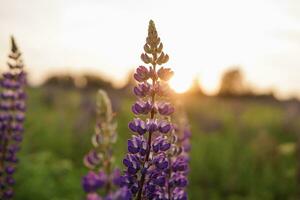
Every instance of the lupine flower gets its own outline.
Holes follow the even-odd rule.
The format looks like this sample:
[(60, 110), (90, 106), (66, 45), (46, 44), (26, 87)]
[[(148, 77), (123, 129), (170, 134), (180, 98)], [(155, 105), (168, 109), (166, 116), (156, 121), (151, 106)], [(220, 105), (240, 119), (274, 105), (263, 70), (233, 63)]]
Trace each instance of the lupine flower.
[(96, 173), (92, 171), (90, 171), (84, 178), (83, 176), (82, 184), (85, 191), (85, 192), (89, 193), (90, 192), (96, 192), (98, 188), (100, 188), (104, 186), (107, 181), (107, 177), (105, 173), (102, 171), (101, 171), (98, 173)]
[(158, 76), (161, 80), (167, 81), (172, 77), (173, 73), (170, 68), (166, 68), (162, 67), (158, 70), (157, 74)]
[(1, 85), (2, 90), (0, 94), (0, 166), (0, 199), (10, 199), (14, 196), (13, 186), (15, 182), (13, 175), (16, 170), (16, 166), (18, 162), (17, 153), (20, 149), (20, 144), (23, 139), (23, 134), (24, 130), (23, 126), (25, 118), (26, 102), (25, 104), (26, 95), (24, 90), (26, 83), (26, 74), (23, 70), (23, 62), (21, 58), (21, 54), (17, 46), (13, 37), (11, 37), (11, 51), (9, 55), (9, 59), (8, 63), (9, 70), (3, 74)]
[(152, 109), (151, 102), (147, 101), (146, 102), (142, 101), (137, 101), (132, 107), (132, 112), (137, 115), (141, 114), (145, 114), (145, 115), (149, 113)]
[[(82, 186), (85, 192), (87, 193), (86, 198), (88, 200), (117, 200), (122, 199), (126, 200), (131, 198), (131, 192), (125, 187), (119, 188), (123, 182), (121, 175), (121, 172), (117, 169), (113, 170), (113, 164), (112, 145), (115, 143), (117, 135), (116, 134), (116, 124), (113, 120), (113, 113), (111, 103), (105, 91), (99, 90), (97, 96), (97, 118), (96, 122), (95, 133), (92, 138), (92, 142), (95, 147), (87, 153), (84, 158), (84, 163), (90, 170), (87, 175), (82, 178)], [(101, 197), (99, 192), (101, 188), (103, 191), (104, 197)]]
[(191, 148), (190, 142), (191, 132), (189, 125), (187, 116), (185, 112), (182, 104), (178, 103), (177, 104), (176, 108), (177, 107), (176, 124), (174, 127), (174, 131), (175, 131), (178, 138), (177, 144), (178, 142), (178, 144), (182, 149), (184, 156), (186, 157), (190, 156), (188, 154)]
[[(173, 126), (170, 121), (170, 117), (174, 112), (174, 107), (167, 101), (168, 89), (167, 82), (174, 73), (169, 68), (159, 67), (168, 61), (169, 56), (163, 52), (163, 45), (160, 41), (153, 21), (151, 20), (149, 24), (148, 35), (144, 49), (145, 52), (141, 56), (142, 61), (149, 66), (139, 66), (135, 72), (134, 77), (138, 84), (133, 90), (138, 99), (132, 106), (132, 113), (137, 116), (129, 123), (129, 128), (133, 133), (132, 138), (128, 140), (128, 153), (122, 161), (126, 168), (125, 174), (123, 177), (123, 185), (130, 189), (134, 198), (138, 200), (145, 199), (171, 199), (168, 190), (169, 181), (167, 178), (171, 165), (168, 153), (171, 147), (169, 136), (173, 131)], [(174, 179), (177, 184), (180, 180)]]
[(172, 126), (174, 127), (173, 132), (173, 138), (171, 141), (171, 149), (169, 156), (170, 165), (168, 177), (169, 179), (169, 183), (168, 188), (170, 199), (175, 200), (187, 200), (187, 195), (185, 189), (188, 185), (188, 181), (187, 177), (189, 169), (189, 157), (190, 145), (189, 141), (191, 134), (188, 124), (186, 115), (183, 109), (182, 105), (176, 105), (177, 111), (175, 119), (176, 123)]
[(138, 84), (138, 86), (134, 87), (134, 91), (135, 95), (139, 97), (144, 97), (148, 95), (146, 94), (149, 94), (151, 86), (148, 82), (143, 82), (145, 83)]
[(135, 75), (134, 73), (134, 78), (139, 82), (143, 82), (148, 80), (150, 77), (150, 72), (147, 68), (143, 66), (139, 66), (137, 69)]

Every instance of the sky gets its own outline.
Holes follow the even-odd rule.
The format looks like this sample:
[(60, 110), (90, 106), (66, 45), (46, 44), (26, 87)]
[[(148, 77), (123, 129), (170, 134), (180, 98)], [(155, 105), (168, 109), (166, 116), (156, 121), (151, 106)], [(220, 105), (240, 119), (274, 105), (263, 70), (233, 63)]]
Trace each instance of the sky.
[(124, 83), (129, 72), (142, 63), (140, 58), (147, 33), (148, 20), (154, 20), (166, 52), (170, 57), (169, 65), (175, 72), (173, 85), (188, 86), (194, 78), (198, 78), (205, 92), (212, 94), (217, 91), (222, 73), (231, 67), (239, 65), (246, 77), (247, 82), (260, 91), (276, 90), (279, 97), (300, 96), (300, 12), (300, 1), (294, 0), (225, 0), (213, 0), (209, 1), (193, 0), (178, 1), (174, 0), (50, 0), (0, 0), (0, 66), (5, 66), (7, 55), (9, 51), (9, 35), (14, 35), (21, 50), (30, 76), (30, 81), (34, 84), (39, 84), (50, 74), (61, 72), (75, 74), (86, 73), (94, 73), (114, 81), (115, 85), (120, 85)]

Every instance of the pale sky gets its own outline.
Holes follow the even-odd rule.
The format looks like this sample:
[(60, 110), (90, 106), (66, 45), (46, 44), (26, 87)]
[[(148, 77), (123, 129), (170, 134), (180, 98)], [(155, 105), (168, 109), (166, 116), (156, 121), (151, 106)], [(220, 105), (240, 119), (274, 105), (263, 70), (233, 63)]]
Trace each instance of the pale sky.
[(0, 66), (5, 66), (7, 55), (9, 51), (9, 35), (13, 33), (23, 54), (30, 77), (31, 83), (39, 83), (50, 73), (59, 71), (73, 73), (88, 72), (106, 76), (118, 83), (123, 81), (130, 69), (143, 63), (139, 59), (145, 40), (149, 18), (154, 20), (166, 52), (170, 55), (169, 65), (175, 72), (174, 82), (185, 84), (189, 84), (195, 76), (198, 76), (205, 91), (211, 94), (216, 91), (222, 73), (232, 65), (240, 65), (249, 82), (261, 89), (276, 89), (281, 97), (285, 97), (296, 94), (300, 97), (300, 0), (248, 0), (212, 0), (208, 1), (192, 0), (178, 1), (172, 0), (49, 0), (0, 0)]

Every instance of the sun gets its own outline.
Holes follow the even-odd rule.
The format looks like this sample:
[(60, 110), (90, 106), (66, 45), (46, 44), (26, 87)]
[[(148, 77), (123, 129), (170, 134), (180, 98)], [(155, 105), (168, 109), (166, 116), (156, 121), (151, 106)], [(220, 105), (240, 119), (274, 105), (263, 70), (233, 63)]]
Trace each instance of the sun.
[(183, 93), (187, 91), (191, 86), (192, 81), (190, 77), (184, 77), (186, 76), (180, 77), (182, 76), (176, 76), (175, 74), (174, 78), (173, 76), (169, 83), (171, 88), (177, 93)]

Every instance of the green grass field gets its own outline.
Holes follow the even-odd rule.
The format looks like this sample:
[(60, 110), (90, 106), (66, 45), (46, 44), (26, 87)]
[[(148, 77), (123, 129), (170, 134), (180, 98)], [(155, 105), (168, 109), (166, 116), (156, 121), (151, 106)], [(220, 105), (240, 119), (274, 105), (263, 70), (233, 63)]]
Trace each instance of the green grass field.
[[(191, 163), (189, 193), (189, 199), (196, 200), (240, 200), (299, 199), (297, 180), (297, 164), (296, 147), (297, 135), (300, 129), (300, 117), (299, 106), (294, 107), (278, 102), (273, 102), (254, 100), (221, 99), (205, 97), (191, 97), (184, 101), (191, 124), (193, 134), (192, 139)], [(83, 156), (91, 147), (90, 138), (94, 131), (95, 115), (94, 111), (95, 91), (85, 93), (73, 90), (69, 91), (61, 89), (54, 90), (38, 88), (29, 90), (29, 94), (25, 136), (21, 151), (19, 155), (20, 161), (16, 175), (17, 182), (16, 189), (16, 199), (23, 200), (70, 200), (83, 199), (83, 193), (81, 187), (81, 176), (87, 171), (82, 163)], [(116, 107), (119, 137), (115, 147), (116, 165), (121, 166), (121, 161), (126, 149), (126, 141), (131, 135), (126, 125), (133, 116), (130, 111), (131, 104), (134, 100), (124, 96), (114, 100)]]

